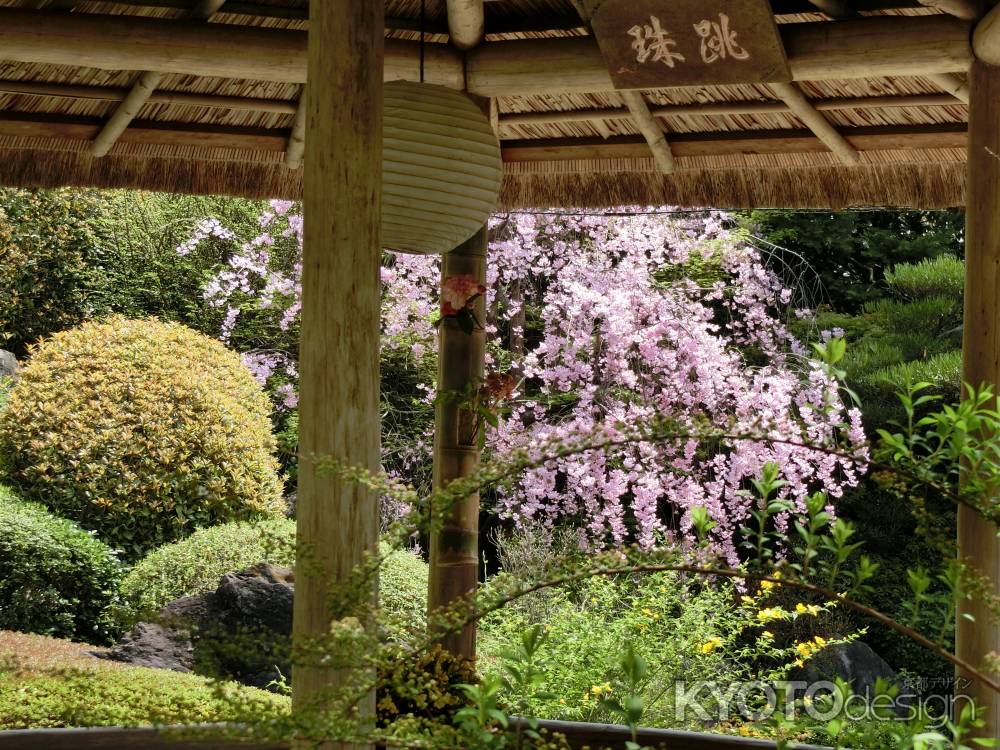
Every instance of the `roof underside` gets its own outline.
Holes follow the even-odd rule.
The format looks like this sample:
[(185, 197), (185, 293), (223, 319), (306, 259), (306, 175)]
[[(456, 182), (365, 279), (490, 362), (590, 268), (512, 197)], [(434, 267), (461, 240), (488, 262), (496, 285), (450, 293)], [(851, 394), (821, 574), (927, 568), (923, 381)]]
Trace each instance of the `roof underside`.
[[(848, 167), (764, 84), (659, 89), (642, 92), (671, 147), (678, 170), (668, 175), (659, 171), (619, 94), (594, 74), (594, 91), (581, 73), (559, 90), (524, 76), (497, 83), (490, 67), (499, 56), (533, 58), (543, 46), (584, 50), (590, 60), (596, 47), (569, 0), (487, 0), (485, 42), (469, 56), (463, 75), (470, 90), (495, 98), (505, 171), (501, 202), (506, 206), (606, 206), (632, 204), (837, 207), (850, 205), (951, 206), (963, 204), (967, 105), (945, 88), (962, 93), (961, 38), (970, 26), (911, 0), (857, 0), (854, 20), (831, 20), (803, 0), (771, 0), (797, 87), (860, 155), (860, 164)], [(24, 9), (37, 9), (46, 0), (0, 0), (0, 183), (24, 186), (86, 185), (268, 197), (298, 197), (302, 173), (283, 164), (302, 87), (307, 8), (305, 0), (228, 0), (205, 26), (225, 26), (240, 34), (262, 26), (251, 42), (266, 45), (273, 39), (286, 57), (272, 65), (253, 58), (198, 70), (223, 76), (194, 75), (197, 64), (174, 63), (106, 157), (92, 158), (88, 146), (143, 71), (176, 54), (144, 47), (147, 58), (118, 59), (98, 41), (79, 54), (60, 53), (58, 40), (6, 43), (5, 30), (26, 26)], [(880, 77), (857, 78), (857, 66), (844, 66), (844, 78), (815, 80), (794, 55), (807, 56), (805, 32), (862, 25), (883, 28), (896, 23), (958, 49), (947, 62), (897, 66), (900, 74), (873, 65)], [(50, 0), (36, 23), (41, 38), (50, 33), (52, 19), (75, 25), (99, 20), (123, 49), (136, 41), (101, 15), (130, 16), (140, 31), (164, 18), (152, 31), (176, 40), (197, 30), (193, 21), (181, 21), (195, 0), (147, 0), (128, 2)], [(386, 0), (387, 39), (399, 41), (387, 60), (387, 80), (396, 72), (414, 78), (421, 0)], [(447, 79), (451, 68), (436, 59), (462, 60), (447, 44), (444, 0), (425, 0), (427, 78)]]

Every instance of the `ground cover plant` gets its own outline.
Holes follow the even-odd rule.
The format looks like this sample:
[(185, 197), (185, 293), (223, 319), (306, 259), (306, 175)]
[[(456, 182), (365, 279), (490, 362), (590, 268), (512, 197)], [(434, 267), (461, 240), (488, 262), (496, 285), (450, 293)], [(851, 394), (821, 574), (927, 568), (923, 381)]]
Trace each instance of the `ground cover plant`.
[(214, 684), (206, 678), (156, 669), (126, 666), (96, 658), (85, 652), (79, 644), (47, 637), (0, 631), (0, 729), (89, 726), (139, 726), (153, 724), (177, 724), (224, 721), (252, 712), (262, 718), (288, 712), (288, 699), (264, 691), (235, 684)]

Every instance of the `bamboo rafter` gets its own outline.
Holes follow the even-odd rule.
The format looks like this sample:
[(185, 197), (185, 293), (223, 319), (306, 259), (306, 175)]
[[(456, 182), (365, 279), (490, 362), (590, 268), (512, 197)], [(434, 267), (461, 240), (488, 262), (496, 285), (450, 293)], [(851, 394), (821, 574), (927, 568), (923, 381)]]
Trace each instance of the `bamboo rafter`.
[[(165, 77), (164, 73), (150, 70), (142, 73), (129, 92), (120, 103), (92, 142), (90, 150), (93, 157), (101, 157), (107, 154), (135, 118)], [(200, 0), (186, 13), (187, 17), (193, 20), (207, 21), (220, 8), (224, 5), (225, 0)]]
[(820, 112), (815, 109), (798, 88), (794, 84), (786, 83), (771, 83), (770, 87), (778, 97), (782, 99), (791, 112), (807, 126), (837, 157), (844, 165), (853, 166), (857, 165), (860, 161), (857, 151)]

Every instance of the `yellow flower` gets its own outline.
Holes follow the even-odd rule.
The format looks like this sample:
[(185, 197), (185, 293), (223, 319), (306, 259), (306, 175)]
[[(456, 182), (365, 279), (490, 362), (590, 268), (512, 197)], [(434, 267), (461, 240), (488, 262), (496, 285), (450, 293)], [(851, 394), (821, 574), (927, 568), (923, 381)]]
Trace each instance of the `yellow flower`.
[(648, 608), (644, 608), (640, 611), (642, 611), (642, 613), (648, 616), (652, 616), (653, 612)]
[(798, 654), (804, 659), (810, 657), (813, 651), (813, 647), (811, 643), (807, 642), (801, 642), (796, 644), (795, 649)]
[(720, 637), (712, 637), (701, 646), (700, 649), (701, 653), (706, 655), (712, 653), (717, 648), (719, 647), (724, 643)]
[(814, 604), (810, 604), (807, 608), (809, 613), (814, 616), (817, 616), (821, 611), (820, 607)]
[(559, 698), (559, 703), (561, 704), (565, 704), (566, 702), (565, 698)]
[(828, 643), (823, 637), (819, 636), (815, 636), (814, 641), (817, 647), (822, 648)]
[(775, 582), (765, 580), (760, 583), (760, 588), (765, 591), (769, 591), (773, 589), (775, 585)]
[(603, 689), (602, 685), (592, 685), (591, 691), (594, 695), (598, 696), (602, 693)]
[(800, 614), (804, 614), (808, 611), (806, 605), (800, 602), (795, 605), (796, 612)]
[(803, 660), (799, 659), (797, 659), (794, 663), (795, 666), (799, 668), (803, 668), (804, 664)]
[(752, 605), (755, 601), (752, 597), (745, 595), (741, 597), (741, 599), (742, 603), (746, 605)]
[(748, 727), (744, 725), (741, 725), (738, 731), (741, 736), (746, 737), (750, 737), (750, 731)]
[(803, 697), (803, 704), (808, 707), (809, 706), (813, 705), (813, 700), (811, 696), (807, 695)]
[(773, 639), (773, 634), (770, 630), (766, 630), (761, 633), (762, 638), (769, 639)]
[(774, 620), (782, 619), (784, 612), (779, 608), (773, 607), (771, 608), (766, 608), (757, 612), (756, 617), (759, 622), (768, 622)]

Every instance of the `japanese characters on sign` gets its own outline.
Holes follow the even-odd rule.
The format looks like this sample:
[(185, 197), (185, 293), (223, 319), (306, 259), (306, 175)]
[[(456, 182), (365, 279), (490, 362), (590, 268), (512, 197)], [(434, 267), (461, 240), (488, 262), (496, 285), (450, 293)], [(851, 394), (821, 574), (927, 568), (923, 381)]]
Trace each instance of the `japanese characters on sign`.
[(620, 88), (651, 88), (661, 86), (748, 82), (789, 81), (790, 77), (781, 43), (767, 0), (606, 0), (595, 12), (592, 23), (616, 86)]

